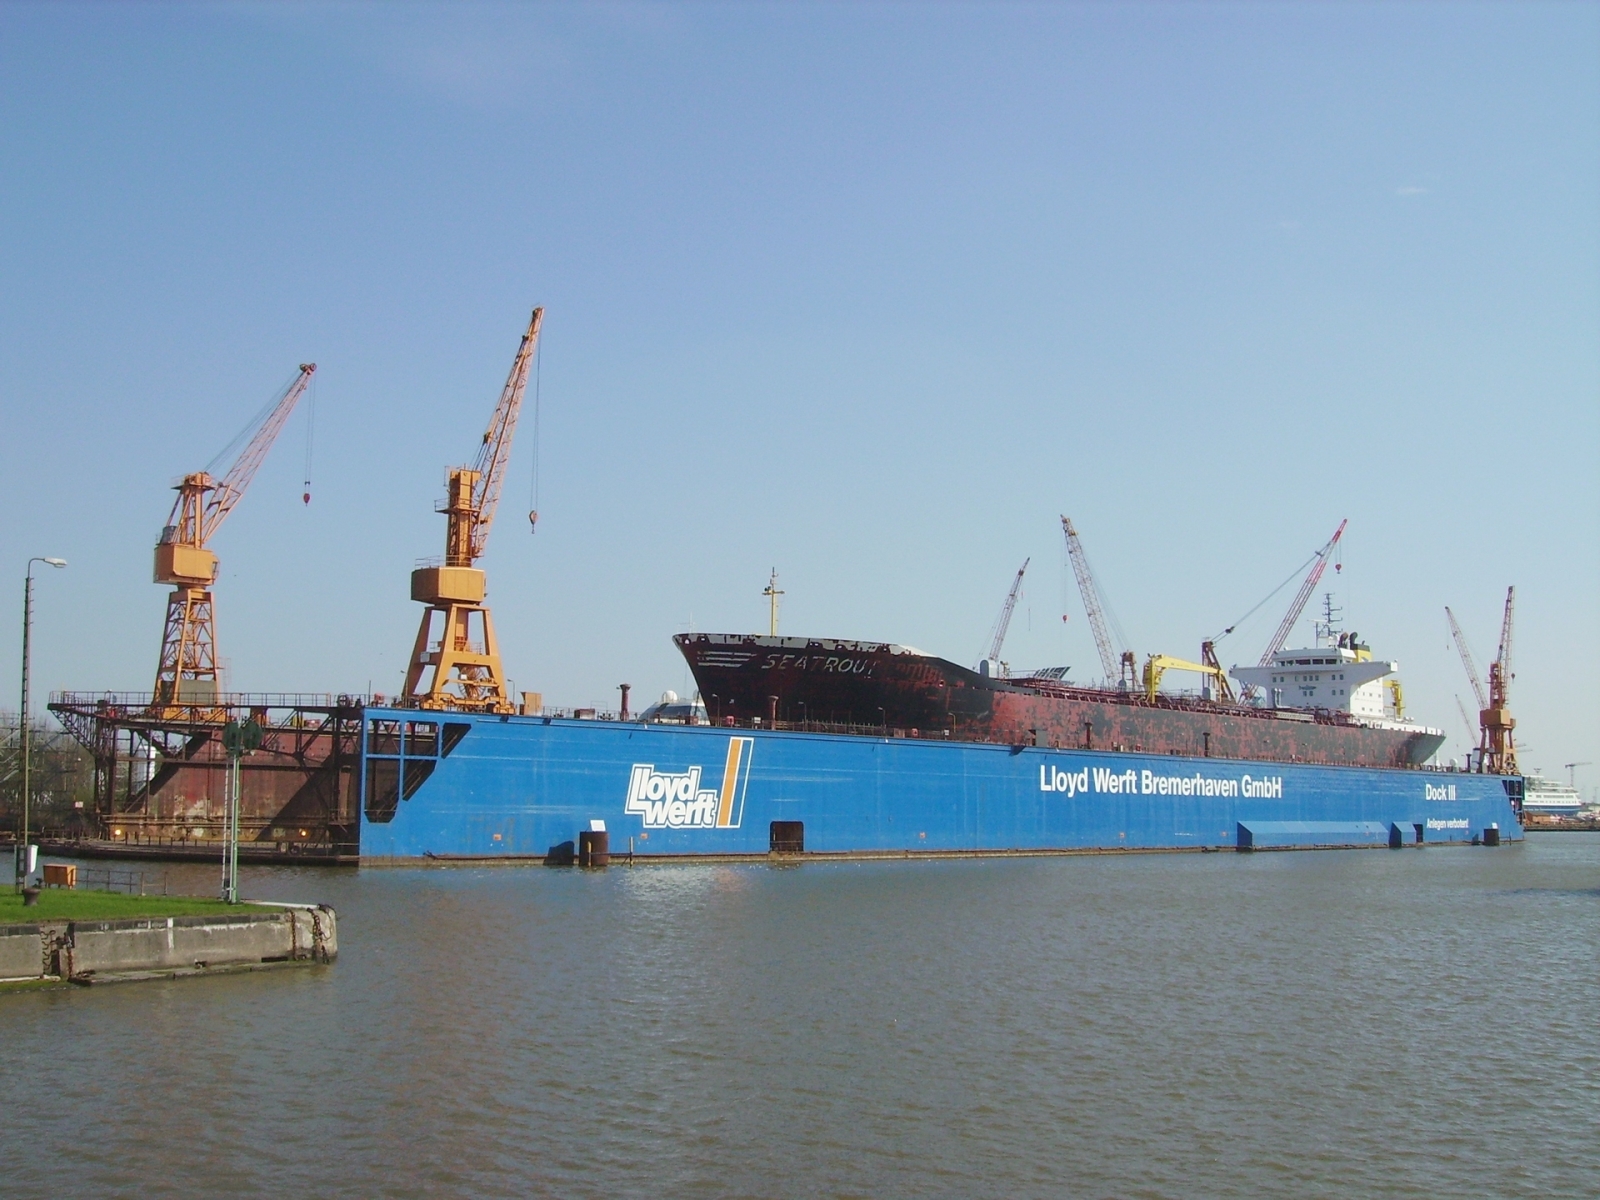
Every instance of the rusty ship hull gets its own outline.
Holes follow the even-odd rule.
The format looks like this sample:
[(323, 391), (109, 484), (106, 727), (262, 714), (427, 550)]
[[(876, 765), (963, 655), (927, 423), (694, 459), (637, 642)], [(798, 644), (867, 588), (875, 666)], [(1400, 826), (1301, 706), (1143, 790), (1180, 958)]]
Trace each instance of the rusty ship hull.
[(674, 640), (690, 666), (709, 717), (717, 724), (757, 721), (784, 726), (876, 728), (906, 736), (1069, 749), (1107, 750), (1260, 761), (1401, 768), (1422, 766), (1441, 747), (1445, 737), (1436, 730), (1394, 722), (1368, 722), (1337, 711), (1273, 709), (1215, 703), (1203, 699), (1074, 686), (1049, 678), (996, 679), (903, 646), (859, 641), (707, 633), (677, 635)]

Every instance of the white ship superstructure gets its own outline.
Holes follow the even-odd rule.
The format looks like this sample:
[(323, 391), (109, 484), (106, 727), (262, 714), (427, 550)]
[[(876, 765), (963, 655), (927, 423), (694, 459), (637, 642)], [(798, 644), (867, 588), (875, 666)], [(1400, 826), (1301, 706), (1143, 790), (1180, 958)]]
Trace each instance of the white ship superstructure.
[(1374, 660), (1369, 647), (1352, 634), (1328, 635), (1324, 644), (1306, 648), (1279, 650), (1266, 666), (1234, 667), (1228, 673), (1264, 697), (1270, 708), (1341, 711), (1371, 726), (1391, 728), (1422, 728), (1405, 718), (1403, 694), (1395, 660)]

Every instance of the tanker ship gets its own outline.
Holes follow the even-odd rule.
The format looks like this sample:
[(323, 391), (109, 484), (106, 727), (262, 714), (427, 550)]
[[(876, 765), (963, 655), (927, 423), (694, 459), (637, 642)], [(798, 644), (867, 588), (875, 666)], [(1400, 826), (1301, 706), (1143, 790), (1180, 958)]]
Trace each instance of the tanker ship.
[(1214, 699), (1210, 688), (1197, 697), (1158, 691), (1162, 658), (1145, 667), (1145, 686), (1102, 687), (1074, 686), (1059, 669), (1008, 678), (981, 668), (976, 671), (902, 645), (833, 639), (698, 633), (674, 636), (695, 677), (707, 714), (714, 723), (766, 722), (767, 726), (891, 731), (904, 737), (1281, 762), (1402, 768), (1423, 766), (1445, 741), (1444, 732), (1404, 718), (1396, 662), (1374, 660), (1368, 647), (1352, 635), (1330, 635), (1327, 645), (1278, 651), (1265, 666), (1233, 669), (1230, 674), (1265, 702), (1249, 705)]

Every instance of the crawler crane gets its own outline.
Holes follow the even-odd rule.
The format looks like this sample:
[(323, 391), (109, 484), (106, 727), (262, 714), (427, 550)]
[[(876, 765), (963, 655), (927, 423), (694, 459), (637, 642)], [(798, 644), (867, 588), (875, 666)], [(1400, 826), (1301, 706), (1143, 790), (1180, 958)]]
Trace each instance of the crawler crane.
[(1136, 657), (1126, 646), (1126, 637), (1121, 638), (1122, 645), (1115, 644), (1107, 627), (1107, 605), (1102, 591), (1092, 572), (1078, 533), (1067, 516), (1061, 515), (1061, 520), (1069, 557), (1108, 685), (1114, 680), (1120, 690), (1133, 690)]
[(1022, 582), (1031, 559), (1030, 556), (1022, 565), (1016, 575), (990, 637), (986, 654), (977, 667), (981, 671), (995, 671), (1004, 676), (1008, 671), (999, 658), (1020, 593)]

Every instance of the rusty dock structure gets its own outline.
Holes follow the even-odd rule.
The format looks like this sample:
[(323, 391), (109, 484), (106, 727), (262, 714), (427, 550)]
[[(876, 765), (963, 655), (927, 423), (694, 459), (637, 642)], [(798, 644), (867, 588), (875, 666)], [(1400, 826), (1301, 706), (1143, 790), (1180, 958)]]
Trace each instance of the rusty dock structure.
[(264, 730), (260, 748), (243, 760), (241, 773), (240, 858), (247, 861), (340, 863), (356, 861), (359, 854), (358, 770), (364, 697), (348, 695), (219, 693), (203, 704), (173, 704), (152, 693), (61, 693), (52, 694), (48, 709), (94, 759), (94, 799), (80, 835), (48, 849), (88, 856), (214, 859), (221, 852), (226, 817), (228, 758), (221, 738), (227, 722), (253, 720)]

